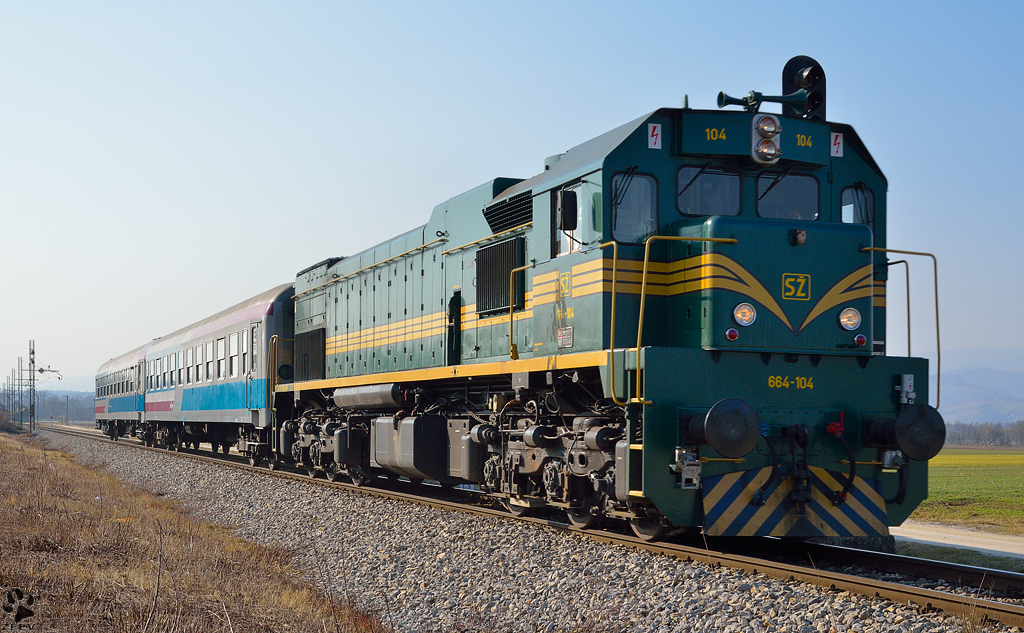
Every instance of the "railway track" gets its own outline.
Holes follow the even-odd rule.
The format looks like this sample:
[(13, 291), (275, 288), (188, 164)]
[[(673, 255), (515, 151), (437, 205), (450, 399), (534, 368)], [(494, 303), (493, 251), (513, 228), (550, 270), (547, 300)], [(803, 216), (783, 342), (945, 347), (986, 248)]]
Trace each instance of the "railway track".
[[(804, 582), (835, 591), (882, 598), (913, 606), (923, 612), (940, 611), (965, 617), (981, 614), (986, 618), (1010, 626), (1024, 626), (1024, 574), (817, 544), (785, 543), (775, 539), (743, 539), (739, 544), (714, 541), (697, 545), (667, 542), (649, 543), (630, 535), (610, 531), (582, 530), (552, 517), (518, 517), (522, 521), (578, 534), (597, 542), (625, 546), (676, 558), (763, 574), (771, 578)], [(280, 469), (272, 471), (253, 466), (240, 456), (174, 452), (180, 457), (248, 471), (256, 470), (268, 476), (338, 488), (393, 500), (399, 500), (453, 511), (508, 519), (513, 517), (505, 510), (481, 504), (479, 495), (449, 489), (443, 498), (429, 497), (399, 489), (402, 483), (387, 487), (369, 487), (311, 478), (307, 475)], [(64, 428), (46, 428), (40, 430), (82, 437), (95, 441), (113, 443), (109, 438), (96, 432)], [(954, 593), (905, 584), (922, 579), (945, 583), (945, 587), (961, 589), (962, 593)], [(130, 441), (120, 443), (137, 449), (167, 454), (172, 452)], [(856, 574), (835, 570), (852, 568), (859, 570)], [(773, 557), (762, 556), (763, 551), (772, 551)], [(870, 576), (884, 574), (886, 581)], [(1004, 600), (989, 599), (996, 595)]]

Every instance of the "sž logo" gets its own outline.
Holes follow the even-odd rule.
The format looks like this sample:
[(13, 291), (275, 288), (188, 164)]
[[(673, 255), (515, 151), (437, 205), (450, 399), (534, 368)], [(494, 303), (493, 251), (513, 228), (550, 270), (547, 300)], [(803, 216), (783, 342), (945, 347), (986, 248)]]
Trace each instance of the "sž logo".
[(804, 274), (796, 274), (788, 273), (783, 275), (782, 280), (782, 295), (783, 299), (794, 300), (809, 300), (811, 280), (810, 275)]

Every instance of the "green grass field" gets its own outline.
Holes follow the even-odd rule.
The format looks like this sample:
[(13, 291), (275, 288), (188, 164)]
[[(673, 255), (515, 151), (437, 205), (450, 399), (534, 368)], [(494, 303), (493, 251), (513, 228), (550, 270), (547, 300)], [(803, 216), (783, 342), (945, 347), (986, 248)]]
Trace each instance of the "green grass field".
[(929, 498), (910, 516), (911, 520), (939, 523), (1024, 536), (1024, 449), (947, 448), (929, 462)]

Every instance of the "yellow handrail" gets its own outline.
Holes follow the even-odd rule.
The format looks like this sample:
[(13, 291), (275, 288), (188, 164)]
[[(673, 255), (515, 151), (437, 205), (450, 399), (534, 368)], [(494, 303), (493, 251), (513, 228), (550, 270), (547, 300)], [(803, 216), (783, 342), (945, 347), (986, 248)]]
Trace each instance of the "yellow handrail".
[(613, 401), (616, 405), (625, 406), (629, 402), (625, 400), (620, 401), (617, 397), (615, 391), (615, 382), (614, 361), (615, 339), (616, 305), (618, 244), (615, 240), (598, 245), (602, 249), (608, 246), (613, 246), (613, 260), (611, 304), (610, 341), (609, 367), (610, 381), (610, 387)]
[(907, 323), (907, 327), (908, 331), (907, 336), (907, 356), (911, 357), (911, 315), (910, 296), (909, 263), (905, 260), (896, 260), (898, 261), (889, 262), (888, 266), (903, 264), (905, 267), (906, 287)]
[(529, 227), (534, 223), (531, 221), (491, 235), (444, 251), (440, 254), (445, 255), (453, 252), (465, 249), (472, 246), (485, 242), (494, 240), (511, 233), (524, 230)]
[(532, 263), (511, 270), (510, 273), (510, 359), (515, 360), (519, 358), (517, 346), (514, 342), (514, 333), (513, 329), (514, 323), (514, 308), (515, 298), (514, 277), (517, 272), (525, 271), (527, 269), (532, 268), (534, 264)]
[(875, 247), (866, 247), (861, 249), (861, 252), (879, 252), (930, 257), (933, 261), (934, 292), (935, 298), (936, 322), (937, 358), (936, 410), (938, 410), (940, 405), (941, 385), (941, 347), (939, 325), (939, 306), (937, 272), (937, 258), (931, 253), (900, 250)]
[(647, 405), (653, 404), (653, 401), (644, 400), (641, 395), (641, 375), (639, 355), (641, 346), (645, 307), (646, 289), (651, 244), (656, 241), (680, 241), (703, 242), (735, 244), (738, 240), (731, 238), (706, 238), (675, 236), (652, 236), (645, 242), (645, 252), (642, 276), (637, 341), (635, 350), (636, 358), (636, 395), (630, 402)]

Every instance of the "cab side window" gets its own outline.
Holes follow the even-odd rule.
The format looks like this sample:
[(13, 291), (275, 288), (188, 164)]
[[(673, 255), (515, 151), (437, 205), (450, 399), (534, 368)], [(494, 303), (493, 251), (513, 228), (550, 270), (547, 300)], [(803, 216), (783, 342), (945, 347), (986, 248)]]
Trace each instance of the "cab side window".
[(863, 182), (859, 182), (842, 190), (841, 197), (841, 222), (846, 223), (856, 223), (868, 225), (874, 232), (875, 204), (873, 191)]
[(623, 243), (644, 243), (646, 239), (656, 233), (658, 224), (657, 211), (657, 181), (651, 176), (638, 174), (632, 170), (614, 175), (612, 180), (611, 213), (613, 239)]

